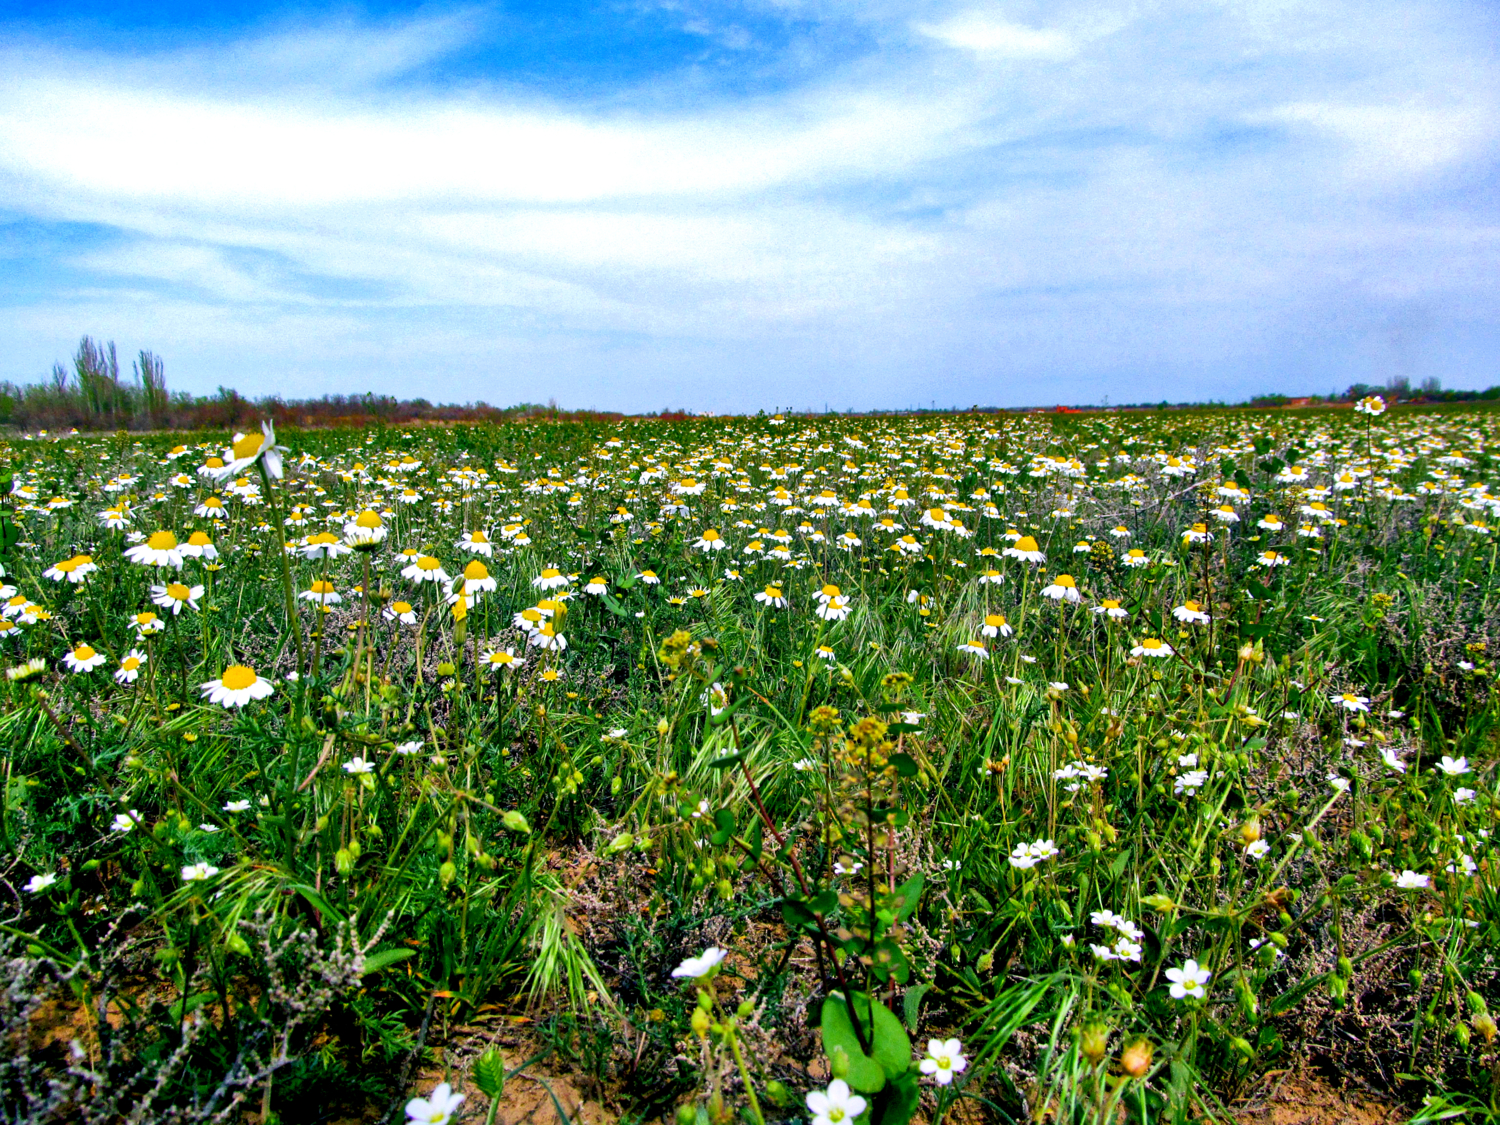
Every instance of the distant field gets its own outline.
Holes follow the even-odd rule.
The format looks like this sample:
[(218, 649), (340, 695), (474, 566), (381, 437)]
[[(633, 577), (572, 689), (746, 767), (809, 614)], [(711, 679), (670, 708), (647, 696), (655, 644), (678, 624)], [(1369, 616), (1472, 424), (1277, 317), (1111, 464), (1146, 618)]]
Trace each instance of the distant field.
[[(0, 1067), (0, 1106), (43, 1121), (371, 1119), (448, 1080), (477, 1122), (495, 1096), (508, 1116), (534, 1076), (579, 1093), (599, 1120), (825, 1120), (1176, 1121), (1229, 1116), (1276, 1071), (1347, 1075), (1413, 1113), (1495, 1116), (1500, 869), (1496, 869), (1497, 415), (1487, 403), (1385, 410), (1309, 409), (563, 420), (260, 432), (19, 437), (5, 443), (3, 801), (9, 987), (0, 1014), (31, 1051)], [(515, 1073), (503, 1095), (490, 1046)]]

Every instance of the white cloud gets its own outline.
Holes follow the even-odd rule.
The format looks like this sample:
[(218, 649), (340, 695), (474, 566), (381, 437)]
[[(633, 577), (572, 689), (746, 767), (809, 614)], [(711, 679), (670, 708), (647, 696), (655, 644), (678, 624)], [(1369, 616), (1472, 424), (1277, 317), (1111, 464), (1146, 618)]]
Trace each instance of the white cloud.
[(546, 398), (619, 406), (903, 403), (933, 396), (967, 402), (1202, 396), (1265, 367), (1284, 388), (1327, 390), (1334, 377), (1378, 377), (1357, 337), (1407, 309), (1429, 309), (1434, 340), (1459, 319), (1474, 339), (1500, 339), (1489, 296), (1500, 273), (1492, 254), (1500, 208), (1478, 189), (1496, 156), (1497, 61), (1482, 36), (1455, 36), (1453, 6), (1433, 2), (1428, 21), (1381, 18), (1342, 0), (1225, 6), (1062, 3), (1044, 10), (1020, 0), (1008, 8), (885, 12), (866, 56), (782, 90), (710, 96), (665, 82), (597, 104), (544, 98), (509, 84), (416, 83), (410, 76), (482, 32), (486, 19), (467, 12), (384, 28), (338, 22), (157, 56), (64, 53), (35, 45), (0, 55), (0, 207), (33, 220), (111, 230), (103, 245), (52, 249), (60, 280), (0, 310), (0, 377), (35, 378), (85, 330), (165, 351), (178, 386), (297, 392), (362, 388), (452, 398)]
[(1074, 57), (1079, 47), (1070, 35), (1060, 30), (1034, 28), (1009, 22), (989, 11), (971, 10), (952, 15), (938, 23), (916, 23), (915, 30), (948, 46), (996, 58), (1021, 59), (1065, 60)]

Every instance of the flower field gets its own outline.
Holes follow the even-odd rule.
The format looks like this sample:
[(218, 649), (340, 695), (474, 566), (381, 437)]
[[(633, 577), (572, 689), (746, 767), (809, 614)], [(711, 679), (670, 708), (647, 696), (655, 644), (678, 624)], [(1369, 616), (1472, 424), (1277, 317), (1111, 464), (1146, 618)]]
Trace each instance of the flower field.
[(902, 1125), (909, 1120), (1100, 1122), (1227, 1119), (1275, 1074), (1306, 1069), (1388, 1095), (1420, 1120), (1500, 1118), (1496, 824), (1497, 418), (1490, 412), (1394, 409), (1369, 399), (1356, 411), (740, 418), (10, 440), (0, 530), (5, 956), (10, 970), (0, 1016), (16, 1050), (0, 1064), (0, 1105), (13, 1121), (489, 1120), (527, 1075), (574, 1074), (612, 1119)]

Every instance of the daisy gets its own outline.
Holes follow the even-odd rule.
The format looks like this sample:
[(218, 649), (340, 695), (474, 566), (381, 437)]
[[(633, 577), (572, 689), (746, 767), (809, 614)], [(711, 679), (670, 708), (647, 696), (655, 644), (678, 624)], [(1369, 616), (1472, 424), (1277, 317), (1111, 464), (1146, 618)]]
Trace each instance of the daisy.
[(342, 764), (342, 770), (351, 775), (373, 774), (376, 764), (361, 757), (357, 756)]
[(999, 636), (1008, 637), (1014, 634), (1014, 629), (1008, 623), (1004, 615), (998, 614), (986, 614), (980, 630), (981, 636), (991, 638)]
[(352, 520), (345, 523), (343, 527), (345, 543), (356, 549), (369, 549), (377, 546), (386, 539), (388, 532), (380, 516), (372, 510), (365, 510)]
[(268, 420), (261, 423), (261, 434), (235, 434), (231, 445), (225, 450), (220, 467), (214, 470), (214, 476), (221, 480), (241, 474), (259, 461), (263, 463), (265, 469), (269, 476), (280, 480), (283, 474), (282, 453), (287, 452), (286, 448), (275, 444), (274, 425)]
[(130, 616), (127, 621), (131, 630), (142, 636), (148, 636), (162, 631), (165, 627), (165, 622), (152, 611), (144, 611)]
[(90, 555), (81, 554), (58, 563), (44, 571), (44, 577), (60, 582), (65, 580), (71, 584), (81, 584), (90, 573), (99, 569)]
[(754, 600), (768, 606), (779, 609), (785, 609), (789, 603), (781, 587), (775, 584), (766, 586), (761, 592), (754, 594)]
[(219, 552), (207, 534), (202, 531), (195, 531), (190, 536), (188, 540), (180, 549), (184, 557), (201, 558), (211, 562), (219, 558)]
[(1126, 620), (1129, 616), (1128, 611), (1124, 610), (1119, 600), (1113, 599), (1103, 599), (1100, 605), (1092, 609), (1095, 614), (1105, 616), (1113, 620)]
[(132, 649), (122, 660), (119, 669), (115, 672), (114, 677), (120, 684), (134, 683), (139, 677), (141, 668), (147, 661), (147, 654), (136, 649)]
[(481, 592), (494, 592), (497, 588), (497, 581), (490, 574), (484, 563), (476, 559), (468, 563), (465, 567), (460, 581), (454, 581), (455, 588), (461, 584), (463, 594), (471, 598)]
[(1263, 530), (1274, 532), (1278, 532), (1284, 529), (1285, 524), (1281, 517), (1274, 513), (1269, 513), (1257, 521), (1257, 527)]
[(248, 811), (250, 807), (250, 801), (242, 799), (240, 800), (232, 800), (225, 803), (223, 807), (225, 811), (232, 813), (236, 813)]
[(158, 531), (150, 536), (144, 543), (128, 548), (124, 553), (127, 559), (140, 565), (169, 566), (179, 569), (183, 566), (183, 558), (176, 535), (170, 531)]
[(435, 557), (428, 555), (419, 555), (412, 563), (401, 570), (401, 576), (416, 583), (429, 582), (439, 583), (450, 581), (450, 577), (442, 567), (441, 562)]
[(1398, 889), (1427, 889), (1430, 885), (1431, 879), (1429, 875), (1417, 873), (1409, 869), (1402, 871), (1400, 875), (1396, 877), (1395, 884)]
[(1359, 713), (1368, 713), (1370, 698), (1348, 693), (1339, 693), (1330, 696), (1330, 702), (1350, 712)]
[(218, 704), (227, 708), (244, 706), (253, 700), (264, 699), (273, 693), (274, 688), (271, 682), (258, 676), (254, 669), (248, 666), (235, 664), (228, 667), (220, 678), (200, 684), (200, 689), (210, 703)]
[(327, 531), (314, 534), (305, 538), (297, 549), (304, 559), (312, 561), (338, 558), (351, 554), (353, 549), (338, 537)]
[(532, 587), (543, 591), (563, 588), (568, 585), (570, 579), (557, 568), (549, 567), (544, 569), (538, 577), (532, 580)]
[(196, 600), (204, 596), (205, 588), (200, 585), (190, 587), (182, 583), (173, 582), (160, 586), (151, 586), (151, 600), (157, 606), (170, 609), (174, 615), (179, 615), (184, 605), (194, 610), (200, 609)]
[(524, 656), (517, 656), (511, 649), (495, 650), (486, 651), (480, 659), (480, 663), (491, 671), (513, 670), (524, 664)]
[(228, 514), (226, 507), (222, 499), (216, 495), (211, 495), (194, 508), (194, 514), (199, 517), (219, 521), (226, 519)]
[(1081, 595), (1072, 576), (1065, 574), (1060, 574), (1054, 579), (1053, 583), (1043, 588), (1041, 592), (1043, 596), (1053, 600), (1075, 603), (1081, 601)]
[(1264, 550), (1254, 559), (1253, 564), (1259, 566), (1269, 568), (1288, 565), (1290, 560), (1276, 551), (1271, 549)]
[(1211, 543), (1214, 537), (1212, 533), (1208, 531), (1206, 525), (1200, 522), (1193, 524), (1191, 528), (1182, 534), (1182, 538), (1185, 543)]
[(826, 621), (841, 621), (846, 619), (852, 611), (849, 598), (839, 595), (822, 602), (815, 611), (818, 617)]
[(1140, 548), (1132, 548), (1120, 559), (1125, 566), (1132, 568), (1138, 568), (1150, 565), (1150, 558)]
[(655, 571), (647, 569), (636, 574), (635, 577), (645, 585), (657, 585), (662, 581)]
[(181, 867), (181, 877), (184, 882), (193, 882), (204, 881), (211, 878), (219, 873), (220, 869), (205, 862), (193, 864)]
[(989, 654), (983, 643), (978, 638), (965, 643), (957, 645), (957, 651), (983, 659), (988, 659)]
[(1165, 658), (1173, 656), (1175, 651), (1170, 645), (1156, 638), (1144, 638), (1141, 644), (1132, 648), (1131, 655), (1136, 657)]
[(1174, 608), (1172, 612), (1173, 617), (1180, 622), (1185, 623), (1207, 624), (1210, 620), (1210, 616), (1198, 602), (1189, 600), (1182, 605)]
[(106, 530), (125, 530), (129, 524), (129, 516), (124, 508), (114, 508), (99, 513), (98, 517), (101, 524)]
[(691, 545), (693, 549), (708, 552), (726, 549), (728, 545), (716, 529), (707, 529), (702, 534), (700, 538)]
[(77, 674), (90, 672), (105, 662), (106, 657), (87, 644), (79, 644), (63, 656), (63, 662), (70, 670)]
[(1003, 583), (1004, 579), (1003, 575), (997, 570), (990, 568), (982, 571), (977, 580), (980, 585), (989, 584), (998, 585)]
[(410, 603), (403, 601), (394, 601), (384, 608), (382, 613), (386, 620), (399, 622), (406, 625), (416, 625), (418, 620), (414, 609)]
[(563, 651), (567, 646), (566, 638), (562, 635), (555, 632), (554, 627), (551, 622), (546, 622), (528, 636), (528, 647), (538, 647), (546, 651), (550, 650)]
[(1013, 545), (1006, 548), (1001, 552), (1005, 556), (1015, 558), (1021, 561), (1038, 564), (1045, 562), (1045, 554), (1040, 550), (1037, 542), (1034, 537), (1027, 535), (1019, 538)]
[(457, 549), (487, 557), (493, 557), (494, 546), (481, 529), (480, 531), (464, 532), (461, 538), (455, 545)]
[(298, 594), (299, 599), (318, 603), (322, 607), (342, 603), (342, 597), (336, 591), (333, 583), (325, 580), (314, 580), (309, 589)]

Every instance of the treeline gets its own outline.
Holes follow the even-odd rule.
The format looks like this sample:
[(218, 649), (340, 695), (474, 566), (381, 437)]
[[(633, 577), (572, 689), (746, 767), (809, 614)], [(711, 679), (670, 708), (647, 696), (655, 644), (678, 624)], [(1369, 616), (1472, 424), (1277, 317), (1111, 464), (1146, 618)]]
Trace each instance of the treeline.
[(1404, 376), (1390, 379), (1384, 386), (1361, 383), (1354, 383), (1341, 393), (1297, 397), (1278, 394), (1265, 394), (1252, 397), (1246, 405), (1253, 407), (1276, 407), (1296, 404), (1321, 405), (1355, 402), (1368, 396), (1379, 395), (1391, 402), (1415, 404), (1432, 403), (1447, 403), (1500, 400), (1500, 384), (1481, 391), (1461, 390), (1444, 390), (1438, 378), (1427, 378), (1415, 389)]
[(497, 407), (481, 402), (466, 404), (433, 404), (422, 398), (405, 400), (386, 395), (328, 395), (318, 399), (248, 398), (227, 387), (208, 397), (167, 390), (163, 360), (151, 352), (142, 350), (123, 377), (115, 343), (102, 344), (85, 335), (72, 360), (71, 369), (58, 363), (43, 383), (19, 385), (0, 381), (0, 423), (28, 431), (192, 429), (245, 429), (268, 417), (281, 427), (361, 427), (378, 424), (517, 421), (527, 419), (581, 420), (622, 417), (618, 414), (560, 410), (555, 402)]

